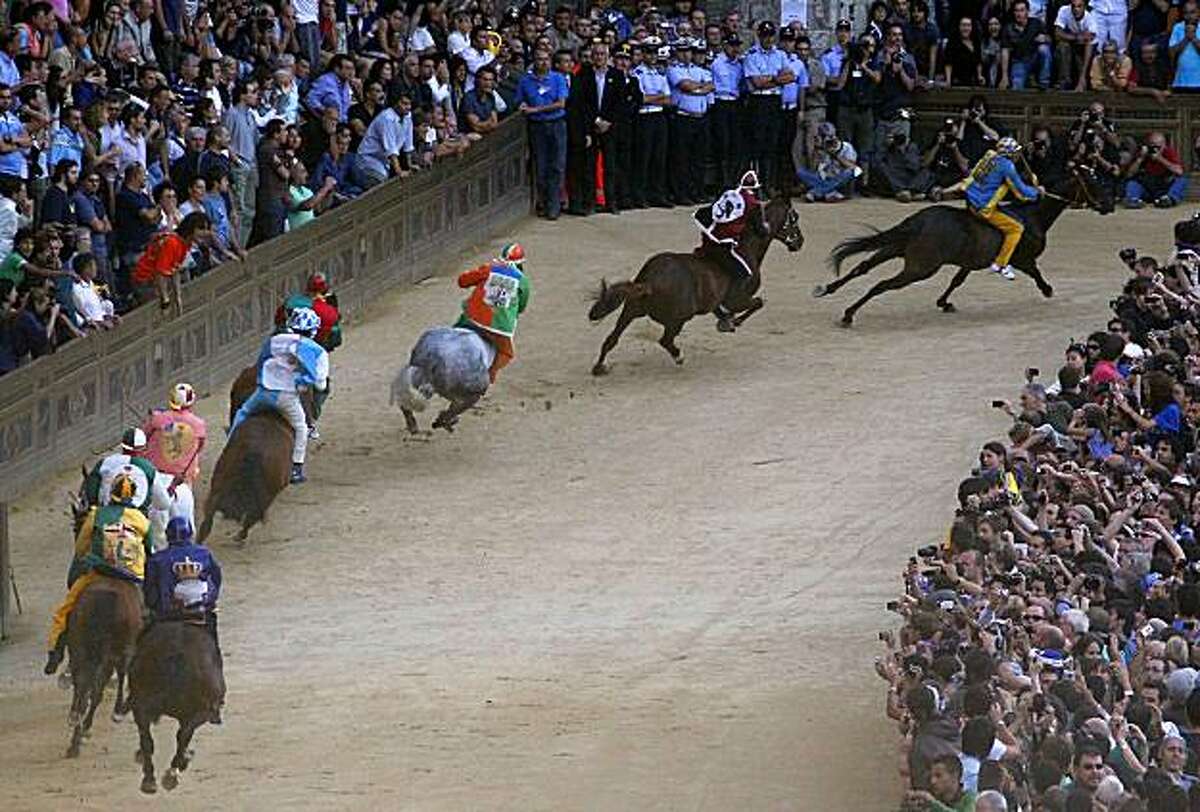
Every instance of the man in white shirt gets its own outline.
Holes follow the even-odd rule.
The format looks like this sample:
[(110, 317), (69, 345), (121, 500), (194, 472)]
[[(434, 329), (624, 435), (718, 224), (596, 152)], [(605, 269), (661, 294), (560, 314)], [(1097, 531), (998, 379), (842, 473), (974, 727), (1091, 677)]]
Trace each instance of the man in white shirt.
[(1085, 87), (1095, 47), (1098, 31), (1094, 16), (1087, 9), (1085, 0), (1071, 0), (1070, 4), (1060, 7), (1055, 22), (1056, 41), (1056, 62), (1059, 68), (1059, 85), (1062, 89), (1082, 92)]
[(72, 297), (76, 312), (84, 327), (92, 327), (109, 328), (117, 322), (114, 312), (113, 303), (101, 297), (94, 282), (97, 269), (95, 257), (89, 253), (76, 254), (71, 263), (76, 273), (72, 283)]
[(20, 211), (20, 204), (25, 197), (24, 186), (18, 181), (10, 177), (0, 177), (0, 258), (7, 257), (13, 250), (15, 237), (18, 230), (31, 224), (31, 218)]
[(369, 125), (358, 148), (358, 161), (366, 189), (388, 180), (389, 173), (396, 176), (407, 176), (411, 157), (414, 150), (411, 110), (412, 102), (408, 96), (399, 94), (391, 107), (380, 112)]
[(450, 56), (458, 55), (470, 46), (471, 38), (471, 17), (469, 11), (457, 11), (454, 16), (454, 28), (449, 34), (447, 40), (447, 46)]
[(469, 92), (474, 87), (475, 75), (479, 68), (492, 63), (495, 59), (495, 55), (487, 48), (487, 44), (489, 32), (484, 29), (476, 29), (472, 34), (472, 45), (461, 52), (461, 56), (466, 62), (468, 73), (465, 86), (465, 90)]

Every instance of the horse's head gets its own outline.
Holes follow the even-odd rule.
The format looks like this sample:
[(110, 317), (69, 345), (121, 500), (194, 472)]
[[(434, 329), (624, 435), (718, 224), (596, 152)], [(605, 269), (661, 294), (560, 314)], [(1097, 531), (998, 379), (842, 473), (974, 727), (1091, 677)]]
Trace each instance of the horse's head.
[(791, 253), (799, 251), (805, 241), (799, 225), (799, 217), (788, 196), (779, 196), (769, 201), (764, 208), (764, 216), (768, 231), (772, 239), (776, 239), (783, 243)]
[(1115, 199), (1112, 187), (1102, 181), (1091, 164), (1087, 162), (1070, 162), (1069, 167), (1070, 173), (1064, 185), (1065, 195), (1073, 204), (1080, 203), (1104, 215), (1112, 213), (1115, 207)]

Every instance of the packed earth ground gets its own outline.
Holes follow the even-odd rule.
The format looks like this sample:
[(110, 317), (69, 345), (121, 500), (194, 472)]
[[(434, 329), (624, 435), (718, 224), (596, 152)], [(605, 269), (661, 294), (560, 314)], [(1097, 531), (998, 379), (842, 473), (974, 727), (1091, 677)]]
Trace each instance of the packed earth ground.
[[(1065, 336), (1097, 323), (1127, 272), (1115, 255), (1124, 244), (1165, 259), (1176, 212), (1067, 213), (1053, 231), (1041, 266), (1058, 293), (1045, 301), (1024, 276), (1011, 284), (979, 272), (955, 295), (959, 313), (945, 316), (932, 305), (951, 275), (872, 301), (849, 332), (835, 326), (842, 309), (867, 288), (855, 282), (834, 299), (811, 299), (832, 243), (868, 224), (885, 228), (915, 210), (887, 200), (800, 208), (807, 243), (798, 255), (774, 245), (765, 264), (765, 308), (733, 336), (717, 334), (709, 317), (691, 322), (679, 341), (687, 363), (677, 368), (657, 344), (658, 327), (640, 321), (627, 332), (604, 379), (588, 373), (611, 322), (587, 324), (588, 293), (600, 279), (629, 276), (655, 250), (689, 250), (697, 236), (684, 209), (528, 225), (458, 259), (467, 268), (513, 236), (527, 247), (535, 297), (520, 326), (517, 360), (455, 433), (410, 438), (387, 398), (391, 380), (422, 329), (454, 318), (460, 294), (447, 274), (385, 298), (354, 324), (333, 360), (334, 387), (305, 485), (286, 491), (243, 547), (231, 541), (235, 527), (219, 524), (211, 542), (225, 569), (221, 627), (229, 691), (224, 727), (204, 727), (195, 739), (196, 758), (171, 800), (178, 808), (278, 809), (733, 810), (887, 810), (900, 799), (896, 730), (884, 717), (882, 686), (871, 667), (904, 563), (917, 547), (943, 538), (953, 513), (955, 485), (969, 469), (981, 437), (1001, 436), (1009, 423), (988, 401), (1014, 397), (1026, 366), (1057, 370)], [(24, 607), (10, 644), (0, 648), (0, 809), (111, 809), (139, 798), (135, 727), (101, 718), (78, 761), (66, 761), (68, 695), (40, 673), (48, 615), (63, 593), (70, 543), (64, 492), (78, 480), (66, 471), (13, 511), (14, 565)], [(206, 452), (206, 477), (220, 452), (227, 398), (222, 388), (200, 402), (214, 443)], [(173, 746), (174, 722), (162, 723), (159, 750)], [(865, 283), (899, 269), (888, 264)]]

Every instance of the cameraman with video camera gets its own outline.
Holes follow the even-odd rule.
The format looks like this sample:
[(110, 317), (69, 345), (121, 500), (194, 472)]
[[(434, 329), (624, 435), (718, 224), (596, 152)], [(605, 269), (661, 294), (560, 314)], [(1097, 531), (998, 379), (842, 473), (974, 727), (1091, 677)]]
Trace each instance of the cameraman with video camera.
[(1126, 167), (1125, 176), (1128, 180), (1125, 187), (1124, 205), (1128, 208), (1141, 208), (1147, 200), (1153, 200), (1156, 207), (1167, 208), (1175, 206), (1182, 200), (1186, 191), (1187, 181), (1180, 157), (1175, 149), (1167, 143), (1165, 135), (1160, 132), (1152, 132), (1146, 136), (1143, 144), (1134, 155), (1132, 162)]
[(875, 154), (871, 175), (873, 191), (883, 196), (894, 197), (897, 201), (906, 203), (916, 199), (923, 199), (933, 183), (931, 174), (924, 166), (921, 152), (904, 133), (893, 133)]
[(961, 151), (958, 134), (959, 128), (955, 118), (947, 118), (923, 158), (922, 164), (932, 175), (932, 187), (928, 193), (929, 199), (936, 202), (942, 199), (944, 189), (956, 185), (965, 178), (971, 165)]

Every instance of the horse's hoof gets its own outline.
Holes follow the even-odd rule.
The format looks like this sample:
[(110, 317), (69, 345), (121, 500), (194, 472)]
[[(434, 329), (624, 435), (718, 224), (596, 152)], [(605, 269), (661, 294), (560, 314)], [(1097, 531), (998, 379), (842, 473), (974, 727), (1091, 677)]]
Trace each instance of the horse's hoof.
[(172, 767), (163, 774), (161, 781), (163, 788), (168, 791), (174, 790), (179, 785), (179, 772), (176, 768)]
[(818, 284), (820, 285), (815, 286), (812, 292), (813, 298), (820, 298), (826, 296), (828, 293), (826, 286), (822, 284)]
[(1050, 286), (1048, 286), (1039, 290), (1045, 298), (1052, 298), (1055, 290)]
[(938, 305), (941, 310), (945, 313), (956, 313), (956, 306), (949, 302), (944, 303), (939, 303)]
[(119, 724), (125, 721), (128, 716), (128, 712), (118, 712), (115, 709), (111, 715), (111, 720), (115, 723)]
[(853, 323), (853, 317), (846, 315), (841, 319), (839, 323), (841, 327), (846, 328), (850, 328)]
[(157, 791), (157, 783), (153, 777), (143, 778), (140, 788), (142, 793), (147, 794), (155, 794)]
[(67, 749), (63, 757), (70, 759), (77, 758), (80, 753), (80, 747), (77, 742), (73, 742)]
[(596, 363), (591, 370), (593, 376), (603, 376), (609, 373), (609, 368), (605, 365), (601, 363)]

